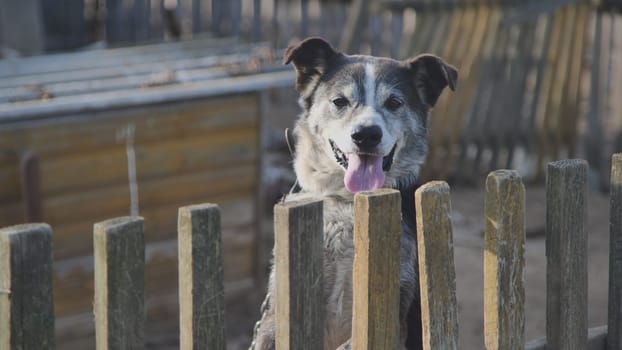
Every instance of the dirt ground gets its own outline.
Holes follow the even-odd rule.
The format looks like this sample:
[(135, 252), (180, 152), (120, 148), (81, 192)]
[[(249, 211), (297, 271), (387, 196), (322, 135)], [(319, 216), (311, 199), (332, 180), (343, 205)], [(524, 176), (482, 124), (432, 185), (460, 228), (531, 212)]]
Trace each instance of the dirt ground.
[[(459, 311), (459, 348), (466, 350), (484, 348), (483, 327), (483, 266), (484, 192), (482, 188), (472, 188), (456, 187), (451, 192), (457, 291)], [(546, 283), (545, 230), (545, 192), (542, 185), (532, 185), (526, 187), (526, 225), (527, 237), (525, 254), (526, 262), (525, 280), (526, 284), (526, 340), (531, 340), (545, 336)], [(608, 256), (609, 242), (609, 200), (606, 195), (596, 192), (590, 192), (588, 202), (588, 269), (589, 287), (588, 296), (589, 306), (588, 319), (590, 328), (606, 324), (607, 311)], [(266, 159), (268, 167), (266, 171), (267, 190), (277, 194), (286, 190), (292, 174), (288, 172), (290, 159), (279, 143), (284, 128), (292, 125), (296, 111), (295, 100), (295, 96), (281, 92), (274, 96), (269, 120), (264, 130), (270, 134), (267, 144)], [(252, 298), (228, 309), (229, 324), (234, 323), (229, 333), (229, 349), (245, 349), (249, 341), (250, 328), (257, 315), (259, 304), (252, 305)], [(266, 227), (270, 227), (270, 212), (265, 212)]]

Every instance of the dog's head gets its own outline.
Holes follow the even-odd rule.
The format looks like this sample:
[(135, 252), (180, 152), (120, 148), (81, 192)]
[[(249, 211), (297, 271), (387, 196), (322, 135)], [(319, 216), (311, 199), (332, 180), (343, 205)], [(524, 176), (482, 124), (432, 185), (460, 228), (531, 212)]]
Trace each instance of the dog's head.
[(320, 181), (334, 180), (335, 173), (341, 173), (346, 189), (350, 192), (371, 190), (386, 186), (396, 187), (409, 184), (416, 179), (427, 152), (427, 116), (445, 87), (455, 88), (457, 77), (456, 69), (442, 61), (439, 57), (427, 54), (403, 61), (362, 55), (350, 56), (338, 52), (327, 42), (319, 38), (310, 38), (290, 47), (285, 52), (284, 63), (292, 63), (296, 71), (296, 88), (299, 93), (303, 113), (297, 125), (297, 136), (311, 140), (299, 140), (298, 144), (304, 148), (298, 155), (295, 164), (298, 177), (303, 189), (320, 190), (333, 187), (331, 183), (316, 183)]

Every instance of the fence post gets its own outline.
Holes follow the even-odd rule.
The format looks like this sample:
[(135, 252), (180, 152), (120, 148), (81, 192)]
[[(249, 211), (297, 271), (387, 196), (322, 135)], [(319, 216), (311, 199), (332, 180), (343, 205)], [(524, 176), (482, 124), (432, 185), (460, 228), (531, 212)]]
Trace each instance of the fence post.
[(47, 224), (26, 224), (8, 227), (0, 230), (0, 349), (54, 349), (54, 312), (52, 282), (52, 230)]
[(423, 339), (423, 348), (427, 350), (438, 349), (457, 349), (458, 329), (455, 272), (453, 248), (453, 236), (450, 218), (451, 208), (448, 183), (437, 181), (433, 181), (422, 186), (416, 191), (415, 196), (420, 284)]
[(622, 248), (622, 153), (613, 154), (611, 165), (610, 210), (610, 246), (609, 269), (609, 303), (607, 347), (608, 350), (619, 349), (622, 347)]
[(583, 160), (562, 160), (549, 163), (547, 168), (546, 189), (546, 244), (547, 266), (547, 297), (546, 320), (547, 348), (562, 350), (569, 349), (587, 349), (587, 238), (585, 230), (587, 185), (587, 162)]
[(489, 174), (486, 183), (485, 212), (484, 291), (485, 346), (487, 350), (510, 349), (521, 349), (524, 345), (524, 338), (525, 317), (524, 313), (525, 295), (524, 283), (525, 205), (525, 190), (520, 177), (516, 171), (504, 170), (498, 170)]
[(322, 276), (323, 260), (323, 201), (301, 201), (274, 205), (275, 225), (275, 275), (276, 294), (274, 299), (276, 316), (276, 348), (280, 350), (313, 350), (323, 348), (324, 313)]
[(95, 291), (94, 307), (96, 332), (96, 349), (101, 350), (128, 349), (141, 349), (145, 346), (143, 342), (144, 330), (144, 270), (145, 256), (143, 228), (143, 219), (139, 217), (121, 217), (94, 224), (94, 269)]
[(180, 307), (180, 349), (196, 349), (225, 350), (223, 265), (220, 214), (218, 206), (214, 204), (203, 204), (183, 207), (179, 209), (178, 224), (179, 293)]
[(352, 348), (359, 350), (370, 350), (397, 349), (399, 342), (399, 310), (400, 238), (401, 234), (400, 215), (401, 204), (399, 191), (386, 189), (372, 192), (363, 192), (355, 194), (354, 203), (354, 244), (355, 252), (353, 268), (353, 304), (352, 327)]

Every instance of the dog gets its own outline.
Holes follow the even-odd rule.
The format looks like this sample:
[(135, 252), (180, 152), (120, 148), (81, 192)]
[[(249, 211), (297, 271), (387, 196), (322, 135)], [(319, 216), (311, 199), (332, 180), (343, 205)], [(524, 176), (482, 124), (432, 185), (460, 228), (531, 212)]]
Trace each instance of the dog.
[[(353, 232), (353, 197), (356, 192), (373, 190), (383, 187), (400, 189), (402, 196), (402, 226), (400, 260), (400, 349), (422, 349), (422, 338), (414, 200), (417, 178), (427, 154), (427, 121), (429, 112), (446, 86), (455, 90), (458, 71), (435, 55), (425, 54), (403, 61), (363, 55), (348, 55), (338, 52), (326, 41), (320, 38), (309, 38), (287, 48), (284, 55), (284, 64), (293, 64), (296, 72), (296, 89), (300, 94), (299, 103), (303, 111), (293, 129), (296, 140), (294, 167), (300, 192), (286, 196), (286, 201), (314, 198), (324, 199), (324, 258), (323, 276), (326, 311), (324, 350), (350, 349), (352, 306), (352, 267), (354, 255)], [(256, 350), (269, 350), (275, 347), (274, 306), (271, 301), (274, 291), (274, 269), (271, 271), (264, 312), (256, 328), (252, 346)]]

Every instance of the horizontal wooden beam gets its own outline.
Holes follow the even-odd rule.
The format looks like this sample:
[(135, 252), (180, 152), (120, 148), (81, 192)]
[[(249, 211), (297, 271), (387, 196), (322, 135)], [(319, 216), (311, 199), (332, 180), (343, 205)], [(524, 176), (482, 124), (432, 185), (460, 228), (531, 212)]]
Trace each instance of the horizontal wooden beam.
[(51, 118), (69, 118), (76, 119), (91, 117), (95, 112), (116, 109), (138, 107), (143, 107), (153, 104), (161, 104), (233, 94), (241, 94), (282, 87), (293, 86), (295, 80), (293, 71), (289, 70), (281, 71), (236, 77), (230, 77), (180, 85), (171, 85), (142, 90), (135, 89), (105, 92), (93, 95), (87, 99), (82, 96), (72, 96), (49, 100), (42, 103), (17, 104), (13, 105), (0, 105), (0, 130), (7, 128), (13, 128), (24, 124)]

